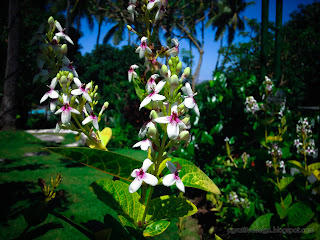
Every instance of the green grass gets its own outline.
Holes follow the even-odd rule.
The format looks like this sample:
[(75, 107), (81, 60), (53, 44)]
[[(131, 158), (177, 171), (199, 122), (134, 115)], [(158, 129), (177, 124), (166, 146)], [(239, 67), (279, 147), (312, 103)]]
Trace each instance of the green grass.
[[(37, 183), (39, 176), (49, 183), (51, 178), (55, 178), (57, 173), (62, 173), (62, 181), (58, 189), (64, 190), (64, 194), (56, 211), (68, 217), (74, 216), (76, 221), (83, 223), (94, 220), (103, 223), (105, 214), (109, 214), (116, 218), (116, 213), (98, 200), (89, 188), (91, 182), (108, 177), (112, 177), (102, 172), (63, 158), (56, 154), (49, 154), (42, 148), (50, 146), (60, 146), (56, 144), (42, 142), (30, 134), (20, 131), (4, 131), (0, 133), (0, 169), (1, 175), (0, 180), (1, 202), (0, 235), (0, 239), (11, 239), (19, 236), (27, 226), (23, 216), (24, 209), (29, 206), (42, 196), (41, 190)], [(84, 235), (70, 225), (51, 215), (49, 216), (44, 223), (57, 222), (62, 222), (63, 228), (51, 230), (38, 239), (87, 239)], [(155, 238), (159, 240), (166, 239), (179, 239), (178, 234), (177, 222), (175, 219), (164, 233)], [(146, 158), (146, 153), (142, 151), (133, 149), (109, 149), (125, 155), (132, 156), (142, 161)], [(193, 228), (189, 225), (188, 229), (183, 232), (187, 239), (200, 239), (189, 231)], [(73, 136), (68, 136), (62, 144), (73, 141)], [(39, 155), (33, 156), (25, 156), (26, 153), (40, 153)], [(115, 236), (115, 230), (110, 239), (119, 239)], [(188, 225), (188, 220), (185, 225)]]

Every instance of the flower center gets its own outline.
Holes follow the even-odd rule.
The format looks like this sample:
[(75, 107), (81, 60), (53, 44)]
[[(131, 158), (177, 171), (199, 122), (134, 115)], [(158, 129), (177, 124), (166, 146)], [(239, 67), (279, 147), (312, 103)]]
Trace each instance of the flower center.
[(138, 179), (142, 179), (144, 177), (145, 173), (143, 169), (141, 167), (138, 172), (137, 170), (137, 177)]
[(174, 179), (176, 180), (180, 180), (180, 178), (177, 170), (176, 172), (175, 170), (174, 175)]

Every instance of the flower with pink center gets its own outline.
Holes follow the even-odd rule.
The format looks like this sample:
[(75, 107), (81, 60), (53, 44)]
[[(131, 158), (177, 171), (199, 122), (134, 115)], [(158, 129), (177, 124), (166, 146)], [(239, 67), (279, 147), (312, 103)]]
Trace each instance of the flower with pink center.
[(71, 91), (71, 94), (74, 95), (79, 96), (77, 95), (82, 95), (88, 102), (92, 102), (92, 100), (88, 92), (90, 89), (90, 87), (85, 85), (86, 84), (82, 84), (80, 80), (78, 78), (74, 77), (73, 79), (75, 84), (77, 85), (78, 89), (75, 89)]
[(157, 85), (153, 86), (150, 93), (145, 98), (141, 103), (139, 109), (139, 110), (143, 107), (150, 103), (152, 99), (152, 101), (160, 101), (165, 99), (165, 96), (158, 94), (162, 89), (164, 86), (166, 82), (164, 81), (160, 81)]
[(135, 73), (135, 69), (139, 68), (138, 67), (135, 63), (134, 65), (131, 65), (129, 70), (128, 73), (128, 81), (131, 82), (131, 80), (138, 77), (136, 71)]
[(141, 40), (140, 46), (137, 48), (135, 52), (138, 53), (139, 53), (139, 57), (142, 58), (146, 55), (145, 54), (146, 50), (148, 54), (152, 54), (152, 50), (148, 47), (147, 42), (147, 37), (142, 37)]
[(158, 74), (155, 74), (151, 75), (151, 76), (147, 82), (146, 88), (148, 93), (153, 92), (151, 91), (155, 88), (156, 84), (155, 80), (160, 76)]
[(159, 117), (154, 120), (155, 122), (160, 123), (167, 123), (167, 133), (169, 138), (172, 139), (176, 139), (179, 135), (180, 129), (187, 129), (187, 127), (183, 121), (179, 119), (179, 117), (177, 109), (177, 104), (173, 104), (173, 105), (171, 108), (171, 115), (169, 116)]
[(64, 33), (64, 28), (63, 30), (59, 22), (57, 21), (55, 21), (55, 25), (57, 29), (59, 32), (54, 35), (62, 38), (63, 38), (73, 45), (74, 45), (73, 41), (71, 39), (68, 35)]
[(149, 0), (149, 2), (147, 6), (147, 9), (150, 10), (153, 8), (155, 4), (157, 4), (158, 10), (155, 17), (155, 20), (157, 20), (164, 14), (166, 5), (167, 5), (168, 1), (166, 0)]
[(140, 149), (144, 151), (148, 151), (148, 150), (150, 147), (152, 151), (153, 150), (152, 146), (152, 142), (148, 139), (140, 141), (133, 145), (133, 148), (138, 147), (142, 148)]
[(62, 58), (62, 62), (64, 66), (60, 69), (63, 71), (68, 71), (73, 73), (74, 77), (78, 77), (78, 75), (73, 65), (72, 66), (72, 62), (65, 56)]
[(56, 77), (52, 79), (50, 86), (47, 86), (51, 89), (49, 91), (44, 94), (40, 101), (40, 104), (46, 100), (48, 99), (48, 97), (52, 99), (57, 99), (59, 97), (59, 93), (55, 90), (53, 89), (56, 87), (57, 83), (57, 79)]
[(96, 130), (99, 130), (98, 119), (98, 118), (94, 113), (92, 109), (90, 108), (89, 104), (86, 104), (85, 107), (88, 114), (89, 112), (89, 116), (88, 116), (82, 121), (82, 125), (86, 125), (87, 123), (92, 122), (93, 125)]
[(71, 113), (79, 114), (81, 113), (77, 110), (71, 107), (70, 106), (69, 100), (67, 95), (63, 94), (63, 105), (60, 109), (55, 112), (55, 114), (60, 114), (61, 112), (61, 120), (62, 124), (68, 124), (71, 119)]
[(141, 168), (139, 169), (134, 169), (131, 174), (131, 177), (135, 178), (131, 184), (130, 184), (128, 189), (130, 193), (133, 193), (137, 191), (141, 186), (143, 182), (144, 182), (150, 185), (155, 186), (158, 184), (158, 179), (153, 175), (149, 173), (146, 172), (153, 163), (148, 157), (147, 159), (145, 159)]
[(129, 7), (128, 5), (127, 9), (130, 14), (132, 22), (133, 20), (134, 22), (135, 14), (139, 14), (138, 13), (135, 9), (136, 8), (135, 4), (129, 2)]
[(197, 104), (194, 98), (194, 97), (196, 94), (197, 93), (193, 93), (191, 86), (188, 82), (187, 82), (184, 87), (182, 87), (182, 92), (188, 96), (183, 96), (185, 97), (184, 102), (183, 102), (186, 107), (190, 109), (193, 109), (197, 115), (198, 116), (200, 116), (200, 112)]
[(177, 169), (173, 163), (169, 161), (167, 161), (166, 164), (171, 173), (163, 177), (163, 178), (162, 182), (164, 186), (171, 186), (175, 184), (180, 191), (185, 192), (185, 187), (182, 181), (179, 176), (179, 174), (180, 170), (177, 170)]

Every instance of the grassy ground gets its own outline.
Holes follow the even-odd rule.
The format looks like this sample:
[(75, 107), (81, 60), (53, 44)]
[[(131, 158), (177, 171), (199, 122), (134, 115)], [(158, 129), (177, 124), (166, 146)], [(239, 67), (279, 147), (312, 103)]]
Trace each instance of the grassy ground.
[[(62, 175), (62, 182), (58, 188), (64, 190), (64, 194), (56, 209), (56, 211), (70, 218), (74, 216), (77, 221), (84, 223), (89, 222), (102, 223), (106, 214), (116, 217), (115, 213), (96, 198), (89, 188), (90, 183), (102, 178), (111, 177), (104, 173), (63, 158), (58, 155), (48, 153), (41, 148), (54, 145), (52, 144), (43, 142), (34, 137), (30, 134), (20, 131), (15, 132), (5, 131), (0, 133), (0, 169), (1, 175), (0, 180), (1, 202), (0, 209), (1, 213), (0, 224), (0, 239), (11, 239), (17, 237), (27, 226), (23, 216), (24, 209), (36, 200), (41, 198), (41, 191), (36, 181), (40, 177), (49, 182), (51, 177), (55, 177), (59, 171)], [(88, 239), (81, 233), (68, 224), (53, 216), (51, 214), (44, 223), (54, 222), (62, 222), (63, 228), (55, 229), (48, 232), (38, 239)], [(177, 221), (174, 221), (165, 234), (156, 239), (178, 239)], [(141, 160), (145, 159), (145, 152), (134, 150), (127, 150), (123, 149), (117, 151), (123, 154), (132, 155)], [(192, 226), (189, 226), (187, 230), (183, 232), (187, 239), (198, 239), (196, 235), (192, 232)], [(67, 136), (65, 143), (72, 141), (72, 136)], [(38, 153), (34, 157), (30, 153)]]

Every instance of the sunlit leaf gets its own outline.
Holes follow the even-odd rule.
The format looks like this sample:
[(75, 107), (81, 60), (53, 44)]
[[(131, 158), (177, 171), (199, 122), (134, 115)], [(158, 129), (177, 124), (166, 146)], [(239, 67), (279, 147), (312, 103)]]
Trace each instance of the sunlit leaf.
[(279, 184), (278, 188), (279, 186), (279, 190), (282, 190), (286, 188), (294, 179), (294, 177), (290, 176), (289, 177), (285, 177), (280, 180)]
[(99, 130), (98, 134), (101, 141), (102, 145), (106, 147), (107, 144), (111, 138), (112, 134), (112, 129), (107, 127), (105, 128), (100, 132)]
[(56, 153), (62, 156), (73, 160), (93, 168), (100, 170), (109, 174), (120, 178), (129, 181), (133, 181), (130, 175), (135, 168), (140, 168), (142, 164), (141, 161), (132, 158), (124, 155), (112, 152), (95, 149), (75, 147), (70, 148), (60, 147), (54, 148), (56, 147), (44, 148), (51, 152)]
[(302, 226), (308, 223), (314, 215), (314, 213), (308, 204), (304, 202), (298, 202), (294, 204), (288, 209), (288, 223), (293, 226), (297, 227)]
[(273, 213), (268, 213), (259, 217), (254, 221), (250, 227), (250, 230), (258, 230), (269, 229), (270, 227), (270, 222), (273, 215)]
[(186, 187), (191, 187), (201, 189), (205, 191), (210, 192), (217, 194), (221, 194), (219, 189), (209, 177), (200, 169), (192, 163), (190, 161), (180, 158), (172, 158), (171, 162), (178, 162), (182, 167), (181, 172), (180, 170), (179, 175), (182, 181)]
[(170, 224), (170, 222), (165, 220), (159, 220), (147, 226), (143, 232), (143, 236), (148, 237), (150, 237), (155, 236), (160, 234), (166, 230)]

